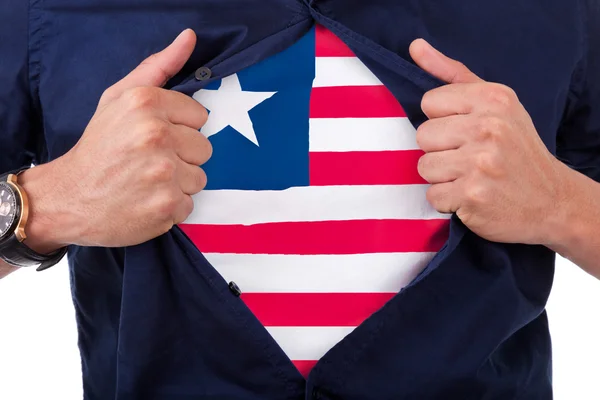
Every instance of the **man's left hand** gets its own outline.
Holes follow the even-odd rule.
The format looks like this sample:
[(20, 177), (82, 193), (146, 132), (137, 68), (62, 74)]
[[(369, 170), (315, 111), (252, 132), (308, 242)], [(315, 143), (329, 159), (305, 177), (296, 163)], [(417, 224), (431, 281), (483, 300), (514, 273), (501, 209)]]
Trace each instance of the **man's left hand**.
[(504, 85), (484, 81), (461, 63), (443, 55), (422, 39), (417, 39), (410, 47), (411, 56), (420, 67), (449, 84), (427, 92), (422, 101), (422, 110), (429, 119), (417, 129), (417, 143), (426, 154), (420, 158), (418, 168), (420, 175), (432, 185), (427, 192), (427, 200), (439, 211), (445, 213), (455, 212), (465, 225), (481, 237), (495, 242), (542, 244), (546, 235), (544, 222), (560, 205), (562, 199), (564, 166), (549, 152), (537, 133), (531, 118), (512, 89)]

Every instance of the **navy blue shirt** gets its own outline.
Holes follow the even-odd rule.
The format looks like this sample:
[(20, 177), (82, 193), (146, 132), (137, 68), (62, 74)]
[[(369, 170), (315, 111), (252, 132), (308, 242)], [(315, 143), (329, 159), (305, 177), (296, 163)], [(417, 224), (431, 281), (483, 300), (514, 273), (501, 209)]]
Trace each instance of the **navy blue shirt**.
[[(555, 254), (541, 246), (491, 243), (477, 236), (453, 216), (448, 242), (413, 282), (327, 353), (305, 380), (251, 312), (179, 228), (141, 245), (122, 249), (71, 247), (69, 254), (73, 298), (76, 310), (86, 399), (274, 399), (551, 399), (551, 347), (545, 307), (552, 283)], [(594, 0), (499, 1), (335, 0), (0, 0), (0, 172), (35, 163), (44, 163), (65, 153), (75, 144), (92, 116), (102, 92), (131, 70), (148, 55), (165, 47), (181, 30), (190, 27), (198, 34), (198, 45), (189, 62), (167, 87), (190, 95), (217, 80), (255, 64), (291, 46), (319, 22), (341, 38), (397, 98), (416, 127), (426, 119), (419, 107), (423, 93), (443, 84), (414, 65), (408, 54), (408, 45), (420, 36), (448, 55), (463, 62), (482, 78), (512, 86), (532, 117), (539, 134), (550, 151), (573, 168), (600, 182), (600, 8)], [(196, 80), (194, 70), (206, 66), (213, 72), (209, 80)]]

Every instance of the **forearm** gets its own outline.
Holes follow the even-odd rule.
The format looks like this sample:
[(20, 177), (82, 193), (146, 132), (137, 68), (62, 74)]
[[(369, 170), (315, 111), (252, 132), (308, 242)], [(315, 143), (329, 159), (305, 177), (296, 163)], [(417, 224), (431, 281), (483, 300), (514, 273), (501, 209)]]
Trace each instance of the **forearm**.
[(545, 226), (547, 238), (545, 245), (571, 261), (592, 275), (600, 279), (600, 184), (585, 176), (564, 166), (564, 186), (566, 194), (560, 204), (556, 204), (556, 208), (549, 219), (549, 224)]

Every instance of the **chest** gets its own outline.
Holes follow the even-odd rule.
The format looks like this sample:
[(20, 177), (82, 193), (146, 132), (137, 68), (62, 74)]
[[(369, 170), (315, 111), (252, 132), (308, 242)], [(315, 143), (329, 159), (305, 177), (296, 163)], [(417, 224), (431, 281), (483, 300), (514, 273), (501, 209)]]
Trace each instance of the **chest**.
[(209, 110), (209, 119), (201, 131), (213, 143), (213, 157), (204, 167), (209, 182), (205, 190), (194, 197), (194, 212), (181, 227), (226, 281), (234, 281), (243, 290), (242, 299), (300, 370), (305, 373), (328, 350), (389, 300), (421, 271), (446, 240), (450, 216), (438, 214), (425, 200), (427, 184), (417, 173), (417, 162), (422, 153), (415, 142), (415, 131), (402, 106), (391, 93), (346, 45), (330, 31), (319, 25), (284, 51), (195, 92), (192, 96)]
[(472, 0), (457, 5), (451, 1), (402, 1), (377, 0), (372, 2), (328, 0), (306, 2), (298, 0), (275, 0), (251, 2), (241, 0), (156, 2), (140, 0), (124, 2), (89, 0), (75, 2), (68, 0), (52, 0), (31, 6), (31, 19), (37, 23), (31, 39), (39, 49), (31, 55), (31, 73), (36, 79), (36, 87), (44, 117), (46, 138), (50, 157), (56, 157), (74, 145), (92, 115), (102, 91), (121, 78), (149, 54), (164, 48), (175, 35), (186, 27), (194, 28), (199, 38), (197, 49), (181, 73), (168, 84), (193, 94), (199, 87), (191, 75), (200, 66), (210, 66), (214, 81), (239, 71), (283, 50), (299, 40), (310, 30), (315, 20), (334, 28), (344, 41), (362, 46), (358, 55), (401, 103), (414, 123), (413, 114), (418, 110), (419, 90), (403, 96), (402, 81), (423, 79), (424, 73), (417, 71), (408, 54), (408, 44), (417, 37), (423, 37), (449, 56), (460, 60), (485, 79), (506, 84), (514, 88), (531, 115), (542, 138), (550, 150), (554, 150), (556, 133), (568, 98), (569, 84), (580, 54), (580, 22), (573, 4), (562, 0), (519, 2), (479, 2)]

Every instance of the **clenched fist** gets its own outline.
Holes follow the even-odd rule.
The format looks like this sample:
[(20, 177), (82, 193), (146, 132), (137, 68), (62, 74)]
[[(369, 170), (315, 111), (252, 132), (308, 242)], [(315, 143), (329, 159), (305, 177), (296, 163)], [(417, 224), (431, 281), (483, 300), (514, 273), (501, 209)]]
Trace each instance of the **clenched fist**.
[(41, 227), (44, 219), (51, 219), (62, 228), (49, 230), (42, 235), (47, 242), (51, 237), (54, 245), (36, 247), (43, 249), (65, 244), (111, 247), (133, 245), (146, 241), (168, 231), (173, 225), (184, 221), (193, 209), (192, 195), (198, 193), (205, 187), (207, 178), (200, 166), (210, 158), (212, 150), (210, 143), (199, 131), (207, 119), (207, 111), (193, 99), (183, 94), (160, 88), (181, 69), (192, 53), (196, 40), (194, 33), (189, 30), (184, 32), (166, 49), (149, 57), (127, 76), (104, 92), (94, 115), (78, 143), (67, 154), (45, 166), (36, 167), (24, 174), (24, 186), (31, 182), (29, 192), (40, 190), (33, 182), (36, 173), (44, 176), (46, 187), (51, 187), (55, 197), (49, 205), (47, 196), (31, 193), (30, 197), (38, 200), (32, 203), (34, 221)]
[(561, 164), (547, 149), (540, 138), (529, 115), (512, 89), (500, 84), (485, 82), (462, 64), (443, 55), (423, 40), (416, 40), (410, 47), (411, 56), (420, 67), (449, 84), (426, 93), (422, 100), (422, 110), (429, 119), (417, 129), (417, 143), (426, 153), (420, 160), (418, 167), (420, 175), (432, 185), (426, 194), (429, 201), (439, 212), (450, 213), (455, 212), (465, 225), (482, 237), (496, 242), (536, 244), (542, 243), (545, 235), (541, 221), (554, 212), (561, 199)]

